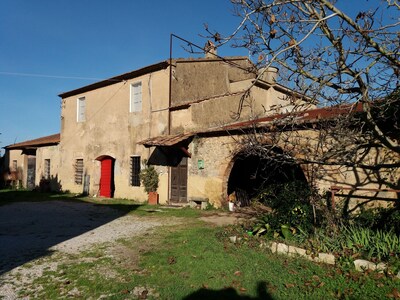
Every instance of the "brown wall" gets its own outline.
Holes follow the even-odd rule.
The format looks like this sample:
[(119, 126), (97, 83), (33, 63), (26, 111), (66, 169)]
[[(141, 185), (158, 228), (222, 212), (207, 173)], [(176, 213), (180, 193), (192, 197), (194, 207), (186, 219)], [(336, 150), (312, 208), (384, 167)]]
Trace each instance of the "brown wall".
[[(171, 133), (176, 134), (191, 131), (202, 131), (212, 128), (217, 128), (234, 122), (243, 121), (281, 112), (286, 112), (285, 107), (290, 111), (293, 107), (288, 94), (268, 83), (254, 85), (256, 74), (220, 60), (210, 59), (202, 60), (188, 60), (176, 61), (173, 71), (171, 107), (175, 108), (171, 113)], [(240, 58), (229, 61), (251, 70), (252, 65), (247, 59)], [(251, 88), (249, 97), (244, 97), (246, 91)], [(238, 115), (240, 106), (240, 115)]]

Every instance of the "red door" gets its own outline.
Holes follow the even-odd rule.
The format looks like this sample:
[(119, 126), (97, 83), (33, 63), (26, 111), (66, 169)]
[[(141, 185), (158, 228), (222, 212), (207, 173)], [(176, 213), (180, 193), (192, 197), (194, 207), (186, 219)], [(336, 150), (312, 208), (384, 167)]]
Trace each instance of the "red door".
[(100, 189), (100, 196), (105, 197), (111, 198), (113, 195), (113, 160), (111, 157), (107, 157), (102, 160), (101, 161), (101, 168)]

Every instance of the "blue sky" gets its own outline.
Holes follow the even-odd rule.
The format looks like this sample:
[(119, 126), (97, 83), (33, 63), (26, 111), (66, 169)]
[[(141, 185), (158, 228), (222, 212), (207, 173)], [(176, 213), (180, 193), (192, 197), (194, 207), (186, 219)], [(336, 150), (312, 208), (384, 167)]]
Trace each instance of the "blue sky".
[[(169, 35), (173, 33), (202, 46), (207, 41), (198, 34), (205, 33), (203, 24), (207, 23), (210, 28), (215, 28), (222, 33), (229, 33), (236, 25), (238, 19), (232, 15), (232, 5), (229, 0), (114, 0), (0, 0), (0, 148), (7, 145), (60, 132), (60, 100), (58, 94), (104, 79), (164, 60), (169, 57)], [(378, 4), (379, 0), (353, 0), (342, 2), (348, 11), (355, 11), (366, 4)], [(226, 46), (217, 53), (221, 55), (247, 55), (246, 50), (234, 50)], [(175, 43), (174, 57), (189, 56)], [(97, 78), (95, 79), (73, 79), (67, 77)]]
[[(200, 1), (184, 0), (159, 0), (145, 1), (123, 0), (40, 0), (36, 1), (20, 0), (1, 0), (0, 6), (0, 147), (19, 142), (59, 132), (60, 128), (60, 99), (57, 94), (89, 84), (96, 80), (44, 77), (46, 76), (77, 77), (104, 79), (164, 60), (169, 57), (169, 35), (173, 33), (203, 46), (206, 40), (199, 37), (200, 32), (204, 34), (203, 24), (208, 23), (210, 27), (215, 27), (222, 31), (231, 27), (237, 19), (232, 16), (230, 0), (204, 0)], [(227, 46), (225, 55), (242, 55), (247, 52), (230, 50)], [(174, 47), (175, 56), (188, 56), (178, 47)], [(21, 74), (35, 74), (44, 76), (25, 76)]]

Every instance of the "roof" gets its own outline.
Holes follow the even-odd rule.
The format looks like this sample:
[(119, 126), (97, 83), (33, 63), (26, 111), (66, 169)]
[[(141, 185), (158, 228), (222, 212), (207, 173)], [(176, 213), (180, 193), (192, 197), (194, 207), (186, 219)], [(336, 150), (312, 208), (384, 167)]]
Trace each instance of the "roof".
[(204, 57), (194, 58), (178, 58), (173, 60), (177, 63), (182, 63), (201, 62), (220, 61), (225, 61), (230, 62), (235, 61), (246, 60), (250, 61), (248, 57), (246, 56), (228, 56), (224, 57), (220, 56), (216, 56), (215, 58), (208, 58)]
[(96, 82), (92, 84), (59, 94), (59, 97), (64, 98), (83, 93), (92, 90), (100, 88), (107, 86), (130, 79), (149, 73), (164, 69), (169, 66), (169, 61), (163, 61), (158, 63), (147, 66), (133, 71), (116, 76), (102, 81)]
[(138, 144), (141, 144), (147, 147), (156, 146), (173, 146), (196, 135), (205, 136), (222, 133), (226, 134), (230, 131), (242, 130), (251, 128), (254, 126), (261, 127), (269, 125), (274, 122), (281, 121), (282, 125), (293, 121), (297, 124), (314, 123), (324, 120), (331, 120), (350, 112), (362, 112), (362, 103), (358, 103), (354, 105), (340, 105), (336, 106), (319, 108), (310, 110), (281, 114), (276, 114), (252, 120), (239, 122), (219, 127), (211, 128), (206, 130), (170, 135), (159, 136), (151, 138), (138, 142)]
[[(296, 112), (292, 112), (281, 114), (276, 114), (248, 121), (234, 123), (218, 128), (218, 130), (227, 130), (242, 129), (248, 127), (255, 126), (253, 125), (271, 124), (272, 122), (281, 121), (281, 124), (289, 123), (294, 121), (296, 124), (307, 123), (313, 123), (324, 120), (330, 120), (349, 113), (362, 112), (362, 103), (358, 103), (354, 104), (339, 105), (335, 106), (319, 108)], [(207, 131), (215, 131), (215, 128)]]
[(195, 133), (183, 133), (185, 134), (172, 135), (156, 136), (158, 137), (151, 138), (138, 142), (138, 144), (141, 144), (147, 147), (156, 146), (173, 146), (179, 144), (179, 143), (184, 141), (195, 135)]
[[(59, 94), (59, 97), (65, 98), (83, 93), (89, 91), (108, 86), (110, 85), (137, 77), (153, 72), (165, 69), (170, 65), (169, 60), (165, 60), (130, 72), (129, 72), (104, 80), (85, 86), (69, 91)], [(235, 56), (230, 57), (214, 58), (186, 58), (173, 59), (173, 63), (182, 63), (186, 62), (188, 63), (192, 62), (215, 61), (220, 61), (233, 62), (239, 60), (243, 60), (248, 59), (247, 57)]]
[(33, 148), (47, 146), (53, 145), (57, 145), (60, 141), (60, 134), (58, 133), (59, 134), (55, 134), (43, 137), (14, 144), (3, 147), (8, 150), (16, 149), (20, 149), (21, 150), (27, 148)]

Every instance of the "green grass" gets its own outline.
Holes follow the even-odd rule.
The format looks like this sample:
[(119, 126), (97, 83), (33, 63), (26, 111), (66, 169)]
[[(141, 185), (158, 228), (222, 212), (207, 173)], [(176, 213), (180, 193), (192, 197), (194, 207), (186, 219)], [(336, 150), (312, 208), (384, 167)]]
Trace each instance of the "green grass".
[(286, 257), (273, 255), (255, 246), (253, 239), (239, 245), (233, 244), (226, 239), (222, 242), (215, 237), (216, 230), (202, 227), (196, 227), (189, 230), (182, 231), (178, 234), (174, 233), (166, 237), (162, 249), (149, 252), (145, 254), (142, 263), (145, 268), (151, 270), (149, 276), (142, 279), (142, 284), (147, 283), (159, 290), (163, 299), (179, 299), (195, 292), (199, 295), (193, 295), (194, 299), (205, 299), (205, 296), (218, 298), (225, 297), (233, 297), (234, 293), (264, 299), (269, 295), (275, 299), (332, 299), (346, 295), (355, 299), (366, 298), (378, 298), (388, 293), (394, 288), (399, 288), (399, 281), (372, 275), (366, 276), (360, 273), (352, 272), (344, 273), (340, 270), (324, 265), (318, 265), (302, 259), (290, 259)]
[(108, 256), (105, 249), (84, 253), (80, 256), (82, 261), (77, 257), (69, 263), (63, 265), (55, 272), (47, 272), (34, 283), (45, 287), (37, 296), (40, 298), (53, 299), (67, 296), (72, 290), (79, 291), (77, 298), (97, 298), (105, 294), (110, 299), (125, 299), (139, 287), (150, 292), (147, 299), (308, 299), (381, 299), (394, 294), (400, 289), (400, 280), (375, 273), (366, 274), (324, 265), (319, 265), (299, 258), (295, 259), (272, 254), (265, 249), (259, 247), (259, 240), (253, 237), (243, 238), (240, 243), (234, 244), (228, 241), (229, 232), (221, 232), (221, 229), (212, 228), (193, 220), (179, 228), (163, 228), (155, 235), (125, 240), (119, 244), (135, 252), (133, 259), (139, 259), (133, 266), (126, 257)]
[[(47, 270), (29, 286), (24, 287), (21, 297), (29, 294), (32, 298), (47, 299), (72, 298), (85, 299), (91, 298), (120, 299), (134, 298), (143, 291), (148, 292), (147, 299), (317, 299), (381, 299), (400, 296), (400, 280), (384, 274), (355, 272), (352, 267), (320, 265), (300, 258), (291, 258), (270, 253), (265, 247), (260, 247), (262, 239), (241, 234), (238, 230), (227, 227), (223, 229), (214, 227), (197, 220), (200, 215), (212, 213), (189, 209), (168, 209), (163, 207), (144, 205), (123, 199), (80, 198), (69, 195), (57, 195), (20, 191), (0, 191), (0, 203), (9, 203), (13, 201), (46, 201), (50, 200), (83, 201), (116, 208), (139, 217), (163, 218), (176, 217), (184, 218), (180, 225), (158, 227), (150, 234), (117, 241), (112, 244), (100, 245), (78, 255), (68, 255), (60, 253), (41, 258), (42, 261), (62, 261), (56, 270)], [(229, 241), (229, 235), (237, 235), (242, 239), (236, 244)], [(31, 262), (24, 267), (28, 268), (35, 262)]]

